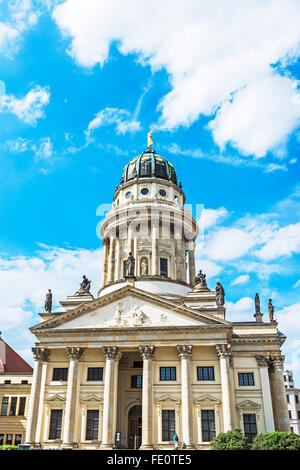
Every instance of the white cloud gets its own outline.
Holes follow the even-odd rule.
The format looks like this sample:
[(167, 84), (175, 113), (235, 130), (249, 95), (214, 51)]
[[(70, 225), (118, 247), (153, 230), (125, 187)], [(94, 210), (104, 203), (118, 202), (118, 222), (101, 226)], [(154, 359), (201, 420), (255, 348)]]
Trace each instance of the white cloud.
[(221, 272), (222, 268), (221, 266), (210, 260), (206, 259), (202, 259), (200, 254), (198, 258), (197, 251), (197, 249), (195, 255), (197, 269), (197, 273), (201, 268), (206, 274), (208, 279), (211, 278), (215, 277)]
[[(299, 115), (299, 104), (292, 101), (297, 97), (292, 78), (277, 76), (270, 65), (280, 62), (285, 65), (299, 54), (300, 24), (300, 10), (298, 0), (279, 0), (254, 2), (250, 0), (239, 2), (235, 0), (187, 0), (183, 2), (179, 0), (149, 1), (130, 0), (126, 2), (119, 0), (67, 0), (55, 8), (53, 15), (63, 34), (72, 38), (69, 52), (81, 66), (91, 67), (98, 63), (102, 66), (108, 58), (110, 42), (117, 39), (120, 52), (124, 54), (137, 53), (143, 64), (150, 64), (153, 71), (165, 67), (170, 77), (171, 91), (160, 101), (161, 118), (160, 123), (163, 128), (173, 129), (180, 125), (190, 125), (202, 114), (210, 116), (220, 107), (214, 126), (214, 135), (220, 145), (230, 141), (246, 154), (251, 153), (259, 157), (286, 139), (297, 123)], [(254, 97), (259, 98), (254, 102), (250, 100)]]
[(10, 140), (6, 142), (6, 146), (10, 152), (18, 154), (29, 151), (33, 152), (37, 161), (47, 159), (54, 155), (53, 144), (51, 141), (50, 137), (46, 137), (40, 138), (35, 144), (32, 140), (18, 137), (18, 138), (14, 140)]
[[(300, 95), (296, 90), (296, 82), (289, 78), (273, 74), (262, 78), (240, 89), (234, 96), (232, 101), (228, 101), (222, 105), (215, 118), (210, 124), (214, 138), (218, 145), (222, 148), (229, 141), (243, 153), (248, 154), (254, 154), (257, 158), (265, 156), (268, 150), (272, 150), (284, 141), (289, 134), (298, 126), (300, 118)], [(285, 169), (281, 166), (272, 164), (267, 171), (273, 171), (277, 169)]]
[(244, 284), (248, 282), (250, 278), (251, 277), (247, 274), (243, 274), (245, 275), (241, 275), (237, 277), (237, 278), (233, 280), (231, 284), (234, 285)]
[(50, 137), (48, 137), (40, 139), (40, 143), (38, 148), (35, 149), (35, 155), (37, 160), (46, 159), (52, 156), (53, 154), (53, 145), (51, 141)]
[(227, 320), (236, 322), (249, 321), (254, 321), (253, 315), (254, 313), (254, 300), (249, 297), (244, 297), (236, 302), (237, 303), (231, 302), (226, 302), (226, 316)]
[(203, 209), (200, 218), (198, 222), (200, 229), (203, 228), (203, 230), (207, 229), (215, 225), (222, 220), (228, 216), (228, 210), (223, 207), (221, 207), (217, 209)]
[(105, 126), (114, 125), (116, 129), (117, 134), (124, 134), (128, 132), (134, 132), (140, 130), (140, 123), (134, 119), (130, 119), (130, 114), (127, 110), (115, 108), (111, 108), (107, 107), (96, 114), (94, 119), (89, 122), (86, 134), (88, 140), (94, 131), (100, 127)]
[(0, 22), (0, 51), (2, 52), (6, 52), (9, 48), (12, 43), (18, 38), (19, 34), (19, 32), (11, 26), (4, 23)]
[[(78, 288), (83, 274), (92, 280), (92, 292), (96, 297), (100, 284), (101, 261), (102, 249), (93, 250), (52, 247), (41, 245), (41, 249), (30, 257), (19, 256), (15, 257), (8, 257), (0, 256), (0, 294), (1, 302), (0, 317), (1, 331), (7, 331), (22, 325), (29, 325), (39, 321), (36, 316), (38, 312), (43, 310), (44, 297), (48, 288), (52, 288), (54, 305), (59, 306), (57, 301), (65, 299), (69, 295), (73, 295)], [(58, 307), (59, 311), (63, 309)]]
[(49, 87), (43, 87), (36, 85), (22, 98), (17, 98), (13, 95), (9, 95), (7, 94), (0, 96), (0, 113), (6, 112), (11, 113), (15, 115), (21, 120), (28, 124), (35, 125), (38, 119), (46, 117), (43, 108), (50, 102), (50, 94)]
[(258, 257), (264, 260), (270, 260), (276, 258), (280, 256), (291, 256), (292, 253), (296, 253), (300, 252), (300, 222), (295, 224), (291, 224), (280, 228), (274, 232), (268, 241), (257, 253)]

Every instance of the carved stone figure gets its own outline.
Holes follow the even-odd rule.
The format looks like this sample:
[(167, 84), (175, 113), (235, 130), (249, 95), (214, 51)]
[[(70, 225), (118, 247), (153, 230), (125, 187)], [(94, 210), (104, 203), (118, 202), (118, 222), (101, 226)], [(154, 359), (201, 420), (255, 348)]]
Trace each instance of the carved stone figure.
[(83, 280), (80, 284), (80, 288), (75, 294), (75, 296), (79, 296), (83, 295), (90, 294), (90, 290), (91, 280), (90, 282), (84, 274), (83, 276)]
[(274, 307), (272, 303), (272, 299), (269, 299), (268, 304), (268, 310), (269, 318), (270, 322), (274, 321)]
[(258, 293), (256, 293), (255, 298), (255, 310), (256, 314), (258, 313), (259, 315), (260, 311), (260, 299)]
[(145, 317), (145, 316), (140, 307), (136, 306), (133, 312), (132, 313), (132, 322), (133, 326), (139, 326), (143, 325)]
[(140, 268), (141, 276), (145, 276), (148, 275), (148, 263), (147, 259), (143, 258), (141, 262)]
[(51, 313), (52, 309), (52, 294), (51, 289), (48, 289), (48, 291), (45, 298), (45, 312), (50, 313)]
[(117, 308), (114, 315), (114, 321), (115, 325), (119, 326), (120, 324), (121, 326), (122, 320), (122, 312), (120, 304), (119, 305), (118, 303)]
[(217, 306), (224, 306), (225, 300), (225, 292), (223, 287), (220, 282), (217, 282), (216, 289), (215, 288), (216, 296), (216, 300)]
[(153, 124), (151, 127), (151, 130), (148, 134), (147, 139), (148, 149), (150, 150), (152, 149), (153, 141), (152, 135), (154, 128)]
[(195, 285), (200, 285), (202, 287), (207, 287), (206, 276), (206, 274), (202, 273), (202, 270), (200, 270), (198, 274), (195, 278)]
[(134, 277), (135, 267), (135, 259), (132, 254), (131, 252), (130, 252), (128, 257), (126, 261), (126, 273), (125, 277)]

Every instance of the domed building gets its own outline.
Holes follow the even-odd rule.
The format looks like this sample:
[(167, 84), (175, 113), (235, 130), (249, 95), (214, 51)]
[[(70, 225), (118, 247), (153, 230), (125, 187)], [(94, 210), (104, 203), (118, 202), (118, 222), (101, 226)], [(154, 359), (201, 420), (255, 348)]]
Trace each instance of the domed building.
[(286, 338), (277, 330), (277, 323), (272, 314), (265, 322), (256, 298), (254, 321), (232, 323), (226, 319), (224, 287), (218, 282), (215, 291), (208, 288), (205, 273), (195, 271), (195, 243), (199, 228), (191, 213), (185, 209), (185, 196), (173, 165), (153, 150), (150, 134), (147, 150), (129, 162), (123, 170), (119, 186), (114, 192), (112, 208), (106, 215), (100, 228), (103, 245), (102, 282), (96, 299), (90, 293), (90, 282), (85, 275), (78, 291), (61, 302), (64, 312), (51, 313), (50, 291), (40, 323), (30, 329), (37, 339), (33, 351), (35, 362), (27, 422), (26, 443), (47, 448), (111, 449), (115, 448), (166, 449), (174, 447), (173, 438), (175, 430), (179, 437), (180, 447), (187, 449), (208, 449), (215, 434), (240, 427), (251, 440), (257, 433), (290, 430), (283, 382), (281, 346)]

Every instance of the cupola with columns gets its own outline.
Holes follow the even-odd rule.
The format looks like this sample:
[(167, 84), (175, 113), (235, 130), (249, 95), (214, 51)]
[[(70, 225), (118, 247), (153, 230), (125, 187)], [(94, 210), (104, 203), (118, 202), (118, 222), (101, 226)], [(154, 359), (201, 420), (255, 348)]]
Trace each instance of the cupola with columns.
[(198, 234), (198, 225), (191, 213), (184, 208), (185, 196), (180, 183), (178, 185), (176, 172), (172, 164), (153, 150), (151, 133), (148, 133), (148, 148), (140, 155), (132, 159), (125, 167), (122, 173), (120, 187), (116, 188), (113, 199), (112, 209), (107, 214), (100, 227), (100, 232), (104, 247), (102, 281), (99, 296), (120, 288), (122, 283), (126, 283), (125, 263), (131, 253), (135, 261), (134, 275), (136, 287), (170, 298), (179, 298), (188, 294), (191, 290), (195, 277), (195, 240)]

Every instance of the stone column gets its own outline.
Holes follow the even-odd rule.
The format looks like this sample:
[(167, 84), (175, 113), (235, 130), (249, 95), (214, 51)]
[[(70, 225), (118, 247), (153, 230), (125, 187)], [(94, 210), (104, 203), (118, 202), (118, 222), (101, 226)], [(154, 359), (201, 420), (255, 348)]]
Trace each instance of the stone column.
[(43, 440), (42, 436), (41, 427), (43, 419), (44, 401), (45, 389), (47, 372), (48, 364), (47, 362), (44, 362), (42, 366), (41, 375), (40, 391), (39, 400), (38, 414), (36, 427), (36, 431), (35, 442), (39, 443)]
[(115, 259), (115, 238), (112, 236), (110, 239), (110, 247), (108, 261), (108, 279), (107, 277), (108, 282), (112, 282), (114, 281), (114, 277)]
[(115, 279), (116, 281), (121, 279), (121, 268), (120, 249), (120, 242), (119, 238), (116, 238), (116, 242), (115, 257)]
[(66, 348), (69, 359), (68, 377), (67, 388), (66, 404), (64, 420), (63, 435), (63, 440), (62, 447), (72, 447), (74, 442), (75, 420), (76, 411), (77, 391), (78, 367), (78, 362), (83, 353), (83, 348), (77, 347), (68, 347)]
[(259, 367), (261, 383), (263, 402), (265, 421), (265, 432), (272, 432), (275, 430), (273, 413), (272, 404), (269, 375), (268, 370), (268, 359), (264, 356), (256, 356), (257, 363)]
[(49, 349), (38, 347), (33, 347), (32, 350), (34, 358), (34, 369), (31, 390), (28, 413), (27, 417), (26, 432), (26, 436), (25, 440), (26, 444), (34, 444), (35, 440), (36, 428), (38, 415), (40, 394), (42, 370), (42, 362), (48, 362), (50, 353)]
[(158, 223), (154, 223), (152, 227), (152, 232), (151, 236), (152, 240), (152, 275), (159, 275), (159, 258), (158, 253), (159, 255), (158, 248), (159, 228), (159, 227)]
[(109, 245), (109, 238), (108, 240), (107, 238), (102, 241), (104, 248), (102, 264), (102, 273), (101, 288), (102, 286), (103, 288), (107, 281), (107, 273), (108, 263)]
[(178, 353), (181, 360), (181, 388), (182, 410), (182, 442), (185, 446), (185, 448), (189, 449), (193, 448), (192, 439), (192, 431), (193, 427), (192, 416), (192, 410), (191, 387), (191, 372), (190, 361), (192, 354), (192, 346), (186, 345), (178, 345), (177, 348)]
[(195, 270), (195, 257), (194, 246), (194, 242), (190, 242), (188, 246), (189, 246), (188, 251), (189, 270), (189, 283), (192, 287), (194, 284), (194, 280), (196, 275)]
[(103, 415), (103, 422), (102, 441), (101, 448), (106, 449), (113, 449), (115, 437), (113, 431), (116, 427), (116, 396), (118, 388), (117, 378), (118, 380), (118, 365), (120, 357), (119, 348), (116, 346), (104, 346), (103, 349), (106, 360), (104, 384), (104, 392)]
[(217, 354), (219, 358), (220, 365), (222, 396), (223, 425), (224, 431), (225, 432), (232, 430), (231, 400), (230, 379), (230, 366), (229, 362), (230, 354), (230, 349), (229, 345), (225, 344), (217, 344), (216, 347)]
[(139, 349), (141, 355), (143, 359), (143, 372), (142, 395), (142, 441), (140, 449), (145, 450), (149, 450), (153, 449), (152, 434), (152, 422), (153, 418), (152, 413), (153, 404), (152, 387), (152, 360), (154, 355), (155, 347), (153, 346), (140, 346)]
[(283, 371), (284, 360), (284, 356), (270, 356), (270, 381), (271, 391), (273, 410), (275, 429), (276, 431), (289, 432), (290, 430), (290, 426), (286, 396), (286, 390), (284, 386)]

